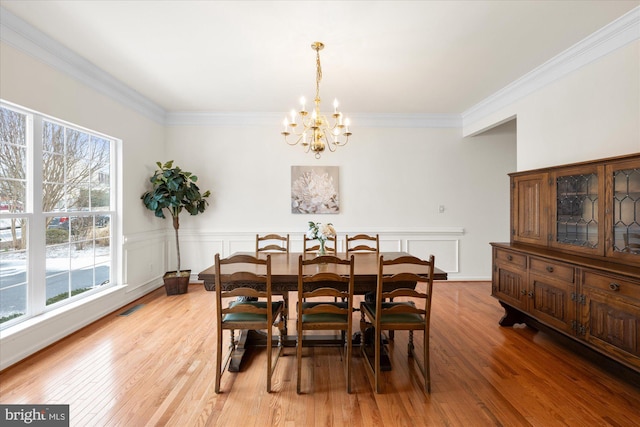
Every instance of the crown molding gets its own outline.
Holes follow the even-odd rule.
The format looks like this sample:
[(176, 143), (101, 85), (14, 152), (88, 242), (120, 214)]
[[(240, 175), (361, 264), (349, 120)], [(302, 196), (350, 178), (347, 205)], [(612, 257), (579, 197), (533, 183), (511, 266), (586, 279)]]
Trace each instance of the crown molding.
[[(281, 120), (284, 113), (244, 113), (240, 112), (234, 113), (194, 112), (166, 112), (166, 126), (222, 126), (226, 127), (245, 126), (280, 126)], [(385, 127), (394, 128), (462, 128), (462, 117), (457, 114), (391, 114), (356, 113), (349, 115), (353, 126), (372, 128), (381, 128)]]
[(469, 127), (479, 120), (505, 107), (592, 62), (640, 38), (640, 5), (553, 58), (462, 113), (463, 127)]
[[(459, 128), (466, 127), (572, 72), (603, 56), (640, 38), (640, 5), (552, 59), (460, 114), (407, 114), (385, 113), (360, 113), (351, 115), (355, 126), (381, 128)], [(191, 125), (216, 126), (271, 126), (279, 122), (280, 113), (251, 113), (239, 112), (227, 113), (205, 112), (170, 112), (124, 84), (93, 64), (43, 33), (4, 8), (0, 7), (0, 40), (116, 100), (162, 125), (174, 126)]]
[(124, 84), (93, 64), (45, 34), (4, 8), (0, 7), (0, 40), (17, 49), (66, 74), (86, 85), (126, 105), (149, 118), (164, 125), (166, 112), (163, 108)]

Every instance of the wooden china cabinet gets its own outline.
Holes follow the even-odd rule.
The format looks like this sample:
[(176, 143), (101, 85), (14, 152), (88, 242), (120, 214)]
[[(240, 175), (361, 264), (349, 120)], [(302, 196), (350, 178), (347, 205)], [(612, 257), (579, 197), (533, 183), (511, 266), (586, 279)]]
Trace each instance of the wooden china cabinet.
[(640, 373), (640, 153), (631, 155), (515, 173), (510, 174), (511, 186), (511, 238), (509, 243), (492, 243), (493, 264), (492, 281), (492, 294), (505, 309), (505, 316), (499, 321), (502, 326), (524, 323), (536, 328), (540, 326), (550, 328)]

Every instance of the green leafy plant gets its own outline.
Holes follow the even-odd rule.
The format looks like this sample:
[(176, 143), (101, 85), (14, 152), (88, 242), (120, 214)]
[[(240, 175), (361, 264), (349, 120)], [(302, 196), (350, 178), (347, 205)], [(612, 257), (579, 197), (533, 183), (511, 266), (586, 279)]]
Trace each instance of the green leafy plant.
[(157, 162), (158, 168), (150, 179), (153, 186), (152, 190), (144, 193), (141, 197), (146, 208), (154, 211), (156, 217), (166, 218), (163, 210), (167, 210), (172, 218), (175, 235), (177, 255), (177, 272), (181, 271), (181, 265), (179, 241), (179, 215), (184, 209), (193, 216), (203, 212), (209, 204), (206, 198), (210, 196), (210, 191), (201, 192), (196, 183), (198, 179), (196, 175), (173, 166), (173, 160), (165, 163)]

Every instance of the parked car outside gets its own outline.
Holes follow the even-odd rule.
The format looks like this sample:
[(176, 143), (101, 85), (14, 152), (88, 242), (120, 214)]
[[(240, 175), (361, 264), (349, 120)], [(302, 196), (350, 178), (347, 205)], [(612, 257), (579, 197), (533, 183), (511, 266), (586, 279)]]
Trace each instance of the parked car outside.
[(50, 229), (63, 229), (68, 231), (69, 229), (69, 218), (67, 217), (53, 217), (49, 224), (47, 228)]

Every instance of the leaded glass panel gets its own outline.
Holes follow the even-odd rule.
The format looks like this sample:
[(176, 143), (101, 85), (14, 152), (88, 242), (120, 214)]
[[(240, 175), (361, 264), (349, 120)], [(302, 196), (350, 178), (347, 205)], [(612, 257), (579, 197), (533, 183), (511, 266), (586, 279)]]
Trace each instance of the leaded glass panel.
[(598, 177), (596, 173), (586, 174), (561, 176), (556, 179), (557, 193), (556, 242), (588, 248), (598, 248)]
[(613, 217), (614, 237), (613, 248), (615, 252), (620, 252), (636, 254), (640, 254), (640, 169), (630, 169), (614, 170), (613, 175)]

